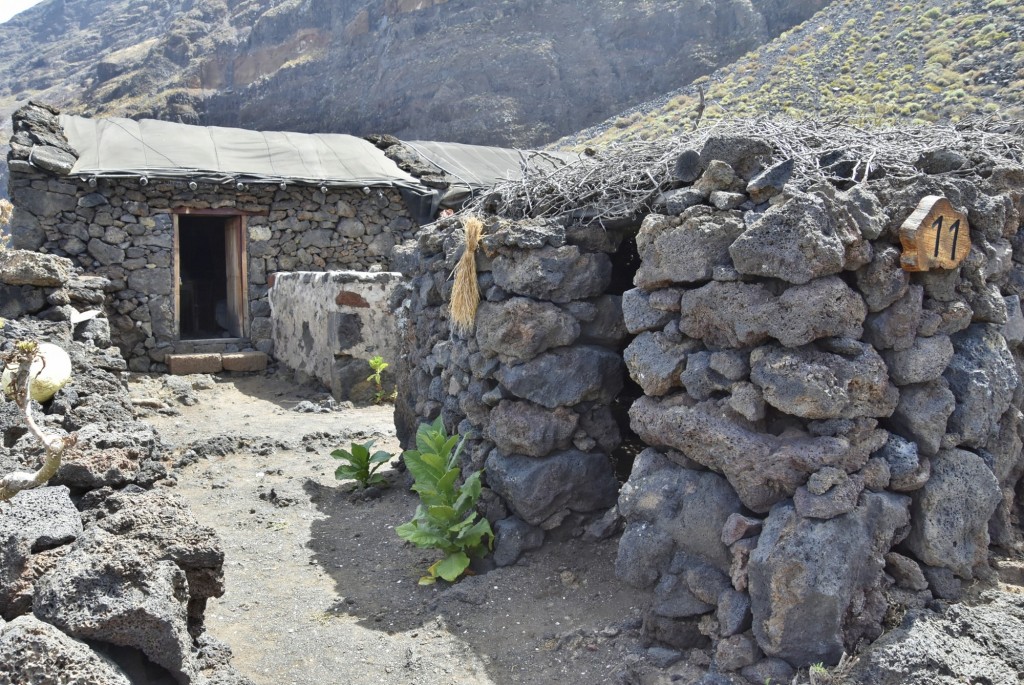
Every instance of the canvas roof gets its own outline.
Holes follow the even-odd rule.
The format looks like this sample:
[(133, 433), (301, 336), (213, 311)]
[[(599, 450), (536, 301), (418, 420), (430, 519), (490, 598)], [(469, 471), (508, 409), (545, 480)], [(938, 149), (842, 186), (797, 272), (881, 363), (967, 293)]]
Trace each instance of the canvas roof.
[(263, 132), (232, 128), (195, 126), (148, 119), (138, 121), (124, 118), (93, 119), (63, 115), (60, 119), (66, 136), (80, 156), (70, 174), (111, 177), (144, 176), (156, 178), (189, 178), (217, 182), (296, 182), (344, 187), (384, 186), (422, 187), (416, 179), (401, 169), (372, 144), (360, 138), (343, 134), (308, 134), (289, 132)]
[(524, 163), (541, 170), (551, 170), (578, 157), (572, 153), (512, 149), (447, 142), (425, 141), (402, 141), (423, 158), (456, 179), (471, 192), (489, 188), (501, 181), (522, 178)]

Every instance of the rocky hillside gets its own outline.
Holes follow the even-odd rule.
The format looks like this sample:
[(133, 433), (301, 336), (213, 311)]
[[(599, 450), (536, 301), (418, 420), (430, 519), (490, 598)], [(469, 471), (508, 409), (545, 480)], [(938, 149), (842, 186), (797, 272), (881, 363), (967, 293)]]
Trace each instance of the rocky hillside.
[(699, 89), (706, 91), (702, 123), (724, 118), (771, 115), (847, 117), (855, 121), (886, 124), (958, 121), (969, 115), (990, 115), (1006, 118), (1024, 118), (1020, 93), (1024, 86), (1024, 4), (1016, 0), (838, 0), (812, 18), (728, 66), (649, 103), (637, 107), (561, 142), (568, 144), (602, 144), (616, 140), (647, 139), (691, 128), (701, 107)]
[(47, 0), (0, 27), (0, 116), (4, 117), (29, 98), (48, 100), (69, 112), (173, 119), (186, 122), (303, 131), (388, 132), (409, 138), (424, 137), (479, 143), (530, 145), (550, 141), (724, 65), (817, 11), (828, 0), (652, 0), (636, 4), (609, 0), (366, 0), (338, 3), (316, 0)]

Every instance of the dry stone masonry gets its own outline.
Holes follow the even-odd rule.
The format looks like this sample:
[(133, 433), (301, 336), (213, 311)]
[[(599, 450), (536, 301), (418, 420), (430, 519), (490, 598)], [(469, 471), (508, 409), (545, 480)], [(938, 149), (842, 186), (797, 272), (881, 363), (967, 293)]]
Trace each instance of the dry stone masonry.
[(472, 437), (467, 453), (472, 468), (485, 467), (490, 486), (511, 508), (515, 521), (498, 530), (521, 531), (521, 523), (540, 530), (571, 529), (590, 515), (607, 510), (615, 501), (618, 485), (608, 456), (622, 441), (611, 407), (624, 383), (625, 369), (619, 349), (627, 334), (622, 322), (620, 297), (607, 294), (613, 274), (611, 237), (596, 246), (572, 244), (562, 226), (549, 222), (522, 223), (496, 222), (488, 226), (477, 261), (484, 300), (480, 305), (473, 335), (448, 337), (442, 310), (451, 293), (450, 275), (465, 245), (459, 222), (449, 219), (420, 232), (417, 245), (400, 247), (395, 260), (417, 276), (407, 290), (407, 304), (398, 316), (404, 319), (408, 354), (398, 375), (411, 378), (404, 398), (399, 400), (400, 431), (414, 430), (416, 417), (444, 416), (446, 425)]
[[(425, 227), (416, 243), (398, 248), (412, 281), (401, 313), (409, 384), (398, 418), (443, 416), (449, 427), (474, 436), (467, 463), (486, 470), (486, 480), (507, 508), (509, 528), (578, 533), (585, 519), (615, 502), (614, 459), (623, 464), (621, 442), (642, 447), (616, 500), (624, 525), (616, 568), (623, 581), (652, 591), (643, 629), (650, 637), (679, 649), (710, 648), (714, 661), (709, 681), (789, 682), (795, 668), (831, 663), (880, 636), (886, 617), (959, 598), (966, 583), (990, 577), (989, 549), (1020, 544), (1024, 319), (1019, 301), (1024, 288), (1024, 169), (975, 158), (973, 173), (892, 176), (873, 168), (872, 179), (857, 183), (848, 175), (816, 183), (789, 183), (796, 160), (772, 164), (772, 141), (714, 135), (702, 148), (680, 153), (672, 185), (633, 229), (589, 227), (559, 221), (487, 219), (478, 257), (478, 284), (484, 296), (472, 335), (449, 334), (445, 311), (452, 285), (449, 276), (465, 245), (455, 219)], [(969, 226), (970, 248), (955, 267), (913, 272), (901, 268), (901, 226), (930, 195), (946, 198)], [(632, 283), (613, 293), (635, 239)], [(593, 535), (612, 529), (611, 514), (585, 529)], [(628, 423), (614, 420), (620, 406), (628, 411)], [(494, 518), (507, 514), (499, 503), (487, 512)]]
[(168, 352), (235, 352), (247, 346), (243, 343), (207, 344), (176, 340), (174, 304), (174, 214), (214, 210), (245, 217), (249, 316), (249, 345), (263, 352), (272, 352), (272, 328), (268, 298), (268, 275), (278, 271), (366, 270), (375, 265), (388, 267), (390, 250), (417, 229), (398, 192), (392, 189), (330, 189), (325, 193), (315, 186), (263, 184), (244, 185), (200, 183), (193, 191), (186, 180), (155, 180), (143, 186), (138, 178), (84, 179), (68, 176), (76, 158), (61, 130), (55, 109), (32, 104), (16, 113), (9, 162), (11, 170), (10, 193), (16, 210), (12, 222), (12, 246), (68, 257), (78, 267), (108, 280), (108, 312), (113, 338), (134, 371), (163, 370)]
[[(222, 544), (213, 530), (202, 525), (167, 488), (152, 486), (172, 477), (165, 462), (169, 450), (152, 427), (135, 418), (124, 375), (128, 365), (110, 339), (110, 327), (104, 315), (72, 323), (68, 312), (40, 317), (12, 314), (9, 299), (2, 314), (7, 319), (0, 331), (0, 351), (8, 351), (16, 341), (28, 339), (52, 343), (67, 351), (73, 363), (72, 379), (44, 406), (33, 402), (33, 415), (47, 435), (77, 434), (77, 442), (65, 455), (60, 469), (47, 486), (24, 491), (0, 505), (0, 683), (64, 682), (118, 684), (159, 682), (186, 685), (249, 685), (250, 681), (230, 667), (230, 650), (203, 630), (207, 599), (224, 595)], [(21, 301), (45, 302), (51, 309), (102, 310), (107, 279), (76, 275), (68, 258), (13, 250), (0, 252), (0, 288), (17, 288)], [(37, 469), (44, 450), (25, 427), (16, 404), (0, 397), (0, 474)]]

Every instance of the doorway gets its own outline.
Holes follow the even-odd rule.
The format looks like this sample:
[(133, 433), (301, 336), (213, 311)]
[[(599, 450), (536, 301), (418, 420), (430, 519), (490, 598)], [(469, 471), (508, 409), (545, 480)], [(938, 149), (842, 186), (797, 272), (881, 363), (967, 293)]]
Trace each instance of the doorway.
[(177, 214), (175, 225), (175, 263), (178, 337), (183, 340), (241, 338), (247, 335), (248, 315), (245, 270), (244, 220), (242, 216), (217, 216)]

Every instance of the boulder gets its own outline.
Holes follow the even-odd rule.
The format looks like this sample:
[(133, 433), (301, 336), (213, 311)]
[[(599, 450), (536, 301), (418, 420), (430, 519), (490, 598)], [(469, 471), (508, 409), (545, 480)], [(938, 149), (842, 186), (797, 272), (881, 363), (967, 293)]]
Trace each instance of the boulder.
[(1011, 406), (1000, 419), (998, 430), (978, 453), (992, 471), (1000, 485), (1002, 500), (989, 524), (990, 537), (993, 543), (1011, 550), (1017, 541), (1019, 534), (1016, 509), (1018, 503), (1017, 488), (1024, 474), (1024, 442), (1022, 442), (1022, 429), (1024, 429), (1024, 415), (1016, 406)]
[(886, 366), (876, 351), (868, 345), (850, 340), (844, 342), (843, 354), (834, 354), (810, 346), (788, 349), (775, 345), (757, 348), (751, 354), (751, 380), (761, 388), (765, 399), (769, 404), (790, 415), (813, 419), (870, 417), (885, 417), (891, 415), (897, 404), (900, 394), (889, 381)]
[(510, 507), (526, 522), (532, 525), (540, 525), (552, 517), (564, 511), (585, 513), (606, 509), (615, 503), (618, 487), (608, 457), (602, 453), (586, 453), (575, 450), (559, 452), (540, 459), (521, 455), (508, 455), (493, 449), (484, 462), (489, 485), (507, 501)]
[(71, 500), (68, 487), (56, 486), (24, 490), (6, 503), (0, 503), (0, 541), (12, 535), (25, 542), (30, 552), (35, 553), (70, 543), (82, 533), (83, 529), (80, 515)]
[(74, 266), (70, 259), (63, 257), (26, 250), (0, 250), (0, 284), (20, 286), (25, 285), (40, 287), (60, 287), (69, 281), (74, 273)]
[(635, 588), (646, 589), (653, 588), (669, 565), (674, 547), (673, 539), (655, 525), (643, 520), (638, 520), (627, 524), (618, 544), (615, 566), (616, 577)]
[(751, 628), (752, 620), (750, 597), (748, 593), (729, 588), (719, 595), (717, 602), (716, 616), (719, 626), (719, 633), (722, 637), (726, 637), (744, 632)]
[(679, 215), (691, 207), (702, 204), (706, 198), (702, 192), (692, 187), (685, 187), (667, 191), (659, 194), (652, 204), (652, 209), (657, 213), (675, 216)]
[[(705, 400), (711, 398), (714, 393), (731, 391), (734, 381), (712, 367), (712, 361), (715, 354), (721, 354), (707, 351), (699, 351), (689, 354), (685, 359), (686, 370), (681, 374), (680, 379), (688, 394), (696, 400)], [(648, 395), (665, 394), (659, 393), (645, 392)]]
[(862, 336), (866, 312), (862, 298), (838, 277), (830, 276), (806, 284), (789, 288), (779, 296), (775, 312), (768, 312), (769, 334), (787, 347), (799, 346), (823, 338), (842, 338), (856, 340)]
[(727, 672), (736, 671), (756, 663), (762, 655), (757, 643), (752, 635), (746, 634), (739, 634), (723, 638), (717, 644), (715, 649), (714, 660), (719, 669)]
[(610, 258), (604, 253), (582, 253), (577, 246), (568, 245), (560, 247), (547, 246), (537, 250), (497, 255), (492, 262), (492, 271), (496, 285), (508, 292), (558, 303), (587, 298), (604, 294), (610, 282), (612, 268)]
[(959, 438), (957, 444), (969, 447), (983, 447), (991, 433), (997, 429), (999, 419), (1007, 409), (1020, 382), (1015, 362), (997, 325), (975, 324), (952, 336), (955, 353), (943, 376), (956, 399), (956, 403), (948, 422), (948, 431)]
[(730, 515), (741, 512), (741, 502), (735, 491), (721, 475), (705, 471), (694, 471), (677, 465), (652, 450), (646, 450), (640, 458), (652, 463), (632, 475), (620, 492), (618, 507), (621, 514), (630, 522), (641, 520), (654, 524), (658, 529), (666, 531), (674, 538), (675, 548), (724, 572), (728, 572), (731, 561), (728, 549), (721, 539), (722, 530)]
[(771, 207), (756, 219), (728, 249), (735, 267), (741, 274), (776, 278), (797, 284), (807, 283), (812, 279), (843, 271), (845, 259), (845, 247), (836, 233), (834, 221), (821, 198), (810, 195), (798, 195), (785, 202)]
[(947, 386), (944, 379), (931, 382), (901, 387), (899, 402), (890, 420), (891, 429), (896, 433), (917, 443), (920, 452), (926, 455), (934, 455), (939, 449), (947, 429), (947, 421), (957, 405), (956, 398)]
[[(673, 312), (654, 307), (651, 302), (652, 294), (637, 288), (633, 288), (623, 293), (622, 300), (622, 312), (626, 329), (629, 333), (636, 334), (646, 331), (659, 330), (675, 317)], [(675, 311), (679, 310), (679, 302), (677, 297), (675, 304)], [(655, 291), (660, 293), (665, 291)]]
[(741, 192), (746, 184), (736, 174), (733, 168), (726, 162), (719, 160), (712, 160), (707, 165), (705, 170), (693, 185), (691, 189), (701, 194), (702, 199), (707, 199), (713, 192)]
[(512, 454), (522, 454), (535, 457), (542, 457), (557, 449), (564, 449), (569, 446), (579, 418), (576, 413), (564, 407), (560, 407), (552, 411), (526, 401), (502, 400), (490, 413), (484, 432), (485, 436), (504, 452)]
[(527, 523), (518, 517), (512, 516), (496, 522), (494, 526), (495, 537), (493, 558), (495, 563), (498, 567), (508, 566), (514, 564), (524, 552), (539, 548), (544, 542), (544, 531)]
[(552, 409), (559, 406), (572, 406), (585, 401), (595, 400), (606, 404), (619, 394), (623, 383), (623, 360), (618, 354), (605, 348), (590, 346), (562, 347), (542, 354), (529, 361), (513, 366), (502, 365), (496, 373), (496, 378), (514, 395)]
[(943, 373), (954, 355), (953, 345), (949, 337), (944, 335), (937, 335), (933, 337), (917, 337), (909, 348), (901, 350), (884, 350), (882, 355), (894, 383), (899, 386), (928, 382), (938, 379)]
[(864, 487), (864, 481), (859, 478), (851, 478), (845, 471), (831, 467), (826, 467), (811, 476), (806, 486), (799, 487), (793, 497), (794, 507), (799, 515), (806, 518), (829, 519), (853, 511), (857, 504), (859, 496)]
[(871, 263), (857, 271), (856, 275), (858, 290), (864, 299), (869, 312), (878, 312), (887, 308), (906, 294), (911, 275), (900, 267), (900, 251), (894, 247), (889, 246), (882, 249), (877, 250)]
[(930, 475), (930, 461), (926, 458), (920, 457), (917, 443), (910, 441), (897, 434), (890, 434), (888, 440), (883, 447), (872, 455), (872, 459), (879, 458), (885, 461), (888, 466), (890, 477), (888, 488), (898, 492), (912, 491), (921, 487), (928, 479)]
[(687, 354), (700, 347), (700, 343), (688, 339), (681, 342), (674, 342), (672, 338), (664, 333), (645, 332), (637, 335), (622, 354), (631, 378), (640, 385), (646, 395), (660, 396), (668, 393), (671, 389), (680, 387), (680, 373), (687, 364)]
[(967, 682), (995, 685), (1018, 685), (1024, 669), (1024, 652), (1019, 648), (1024, 640), (1024, 612), (1018, 595), (996, 592), (985, 592), (981, 602), (948, 605), (941, 613), (925, 610), (912, 610), (900, 625), (870, 646), (854, 661), (846, 672), (845, 679), (851, 685), (956, 685)]
[(684, 578), (679, 575), (671, 573), (664, 573), (660, 578), (654, 592), (652, 611), (660, 616), (671, 618), (684, 618), (702, 615), (714, 611), (714, 606), (704, 602), (697, 598), (690, 589)]
[(771, 145), (762, 139), (740, 135), (727, 134), (710, 136), (701, 149), (699, 158), (701, 167), (707, 168), (714, 159), (727, 163), (744, 179), (749, 180), (757, 174), (771, 161), (772, 151)]
[(849, 472), (858, 470), (867, 462), (869, 455), (884, 444), (888, 434), (874, 427), (874, 422), (865, 420), (840, 436), (814, 436), (792, 430), (782, 436), (760, 433), (717, 401), (707, 401), (691, 405), (682, 398), (656, 399), (642, 396), (630, 409), (631, 427), (647, 445), (679, 450), (686, 457), (725, 476), (745, 506), (755, 512), (766, 512), (777, 502), (792, 496), (808, 475), (825, 466), (834, 466)]
[(765, 315), (774, 305), (774, 298), (766, 288), (759, 284), (715, 281), (696, 289), (684, 291), (682, 296), (679, 329), (684, 335), (704, 341), (707, 346), (735, 348), (759, 344), (768, 338), (767, 327), (763, 322)]
[(823, 337), (840, 337), (859, 338), (863, 331), (861, 325), (865, 319), (866, 309), (862, 299), (838, 277), (826, 277), (801, 286), (791, 287), (776, 298), (761, 284), (730, 282), (713, 282), (694, 290), (683, 292), (679, 328), (684, 335), (702, 340), (709, 346), (734, 348), (759, 344), (771, 336), (787, 347), (803, 345)]
[[(200, 620), (208, 598), (221, 596), (224, 591), (222, 566), (224, 555), (219, 538), (211, 528), (201, 525), (185, 504), (170, 493), (158, 491), (146, 491), (131, 486), (122, 490), (113, 492), (96, 502), (94, 510), (87, 510), (82, 514), (87, 517), (96, 517), (95, 527), (117, 536), (142, 559), (169, 559), (183, 570), (188, 581), (190, 619)], [(78, 542), (75, 549), (88, 548), (88, 543)]]
[(886, 566), (885, 570), (895, 581), (897, 586), (903, 588), (914, 591), (928, 590), (928, 583), (918, 563), (912, 559), (896, 552), (891, 552), (885, 555)]
[(83, 535), (78, 546), (58, 563), (54, 570), (37, 581), (33, 607), (34, 615), (78, 639), (92, 640), (139, 649), (152, 661), (169, 670), (180, 682), (191, 683), (198, 673), (187, 624), (189, 593), (186, 575), (173, 561), (145, 559), (116, 536), (93, 527)]
[(33, 147), (30, 159), (34, 165), (58, 175), (66, 175), (71, 172), (78, 157), (66, 150), (52, 145), (37, 145)]
[(868, 315), (864, 327), (864, 340), (880, 350), (906, 350), (914, 344), (922, 315), (923, 289), (916, 285), (910, 285), (903, 296), (884, 310)]
[(18, 618), (5, 625), (0, 622), (0, 682), (23, 685), (132, 685), (132, 681), (109, 659), (91, 649), (87, 644), (69, 637), (53, 626), (27, 614)]
[(752, 201), (759, 204), (768, 201), (773, 197), (780, 194), (789, 180), (795, 167), (795, 160), (788, 159), (766, 169), (752, 178), (745, 189)]
[(500, 302), (481, 302), (476, 319), (476, 341), (482, 351), (495, 355), (503, 362), (512, 363), (526, 361), (551, 348), (573, 344), (580, 334), (580, 324), (574, 317), (553, 304), (517, 297)]
[(676, 283), (688, 283), (711, 280), (715, 266), (730, 265), (729, 247), (744, 230), (742, 218), (735, 212), (720, 212), (701, 206), (686, 211), (682, 217), (682, 223), (674, 226), (671, 220), (660, 215), (650, 215), (644, 220), (636, 239), (641, 262), (634, 279), (634, 284), (645, 291)]
[(987, 562), (989, 541), (988, 522), (1002, 498), (998, 482), (984, 461), (974, 453), (963, 450), (941, 450), (931, 459), (931, 477), (923, 487), (913, 493), (911, 530), (904, 544), (918, 559), (931, 566), (948, 568), (962, 578), (972, 579), (974, 568)]
[(781, 658), (798, 668), (819, 662), (834, 664), (865, 635), (851, 623), (855, 620), (873, 625), (869, 640), (880, 634), (885, 605), (883, 600), (876, 615), (864, 615), (869, 609), (866, 596), (877, 591), (884, 565), (883, 555), (890, 549), (899, 530), (909, 523), (908, 498), (900, 495), (866, 492), (858, 507), (849, 513), (826, 520), (800, 518), (792, 504), (780, 503), (772, 509), (747, 568), (753, 616), (753, 631), (761, 648), (768, 656)]

